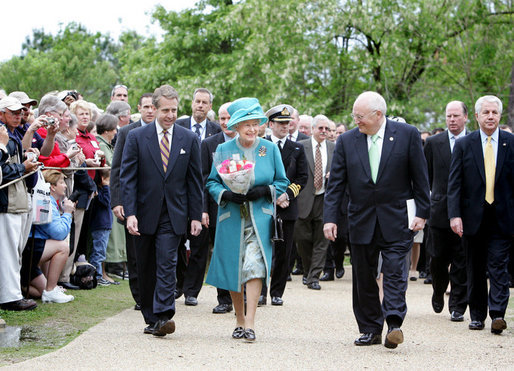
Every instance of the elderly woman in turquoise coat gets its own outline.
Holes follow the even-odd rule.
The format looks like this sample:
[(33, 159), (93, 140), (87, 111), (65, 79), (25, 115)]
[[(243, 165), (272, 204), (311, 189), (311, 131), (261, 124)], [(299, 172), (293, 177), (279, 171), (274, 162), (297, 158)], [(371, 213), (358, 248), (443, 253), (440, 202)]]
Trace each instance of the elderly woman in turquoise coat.
[[(284, 193), (289, 183), (282, 162), (279, 148), (273, 143), (258, 137), (259, 126), (266, 123), (267, 119), (257, 99), (253, 98), (240, 98), (232, 103), (227, 109), (231, 117), (227, 125), (229, 129), (237, 131), (237, 137), (218, 146), (215, 156), (222, 154), (234, 154), (241, 159), (255, 161), (254, 174), (251, 180), (250, 188), (246, 194), (233, 192), (221, 179), (214, 161), (206, 186), (213, 199), (218, 203), (218, 216), (213, 253), (206, 280), (211, 285), (230, 291), (236, 314), (236, 327), (232, 334), (232, 338), (241, 339), (251, 342), (256, 340), (254, 320), (258, 301), (264, 279), (269, 284), (272, 254), (271, 233), (271, 224), (273, 212), (272, 194), (278, 196)], [(244, 285), (246, 285), (246, 315), (244, 308)]]

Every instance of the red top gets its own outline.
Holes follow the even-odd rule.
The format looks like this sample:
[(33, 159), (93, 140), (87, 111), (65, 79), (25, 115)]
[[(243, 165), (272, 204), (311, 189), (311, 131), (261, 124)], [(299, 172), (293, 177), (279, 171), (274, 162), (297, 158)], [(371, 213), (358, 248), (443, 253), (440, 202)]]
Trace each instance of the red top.
[[(54, 141), (54, 147), (49, 157), (43, 156), (39, 156), (38, 160), (46, 166), (51, 167), (67, 167), (70, 165), (70, 161), (66, 154), (62, 153), (61, 152), (57, 141)], [(47, 134), (47, 128), (41, 127), (36, 131), (42, 138), (46, 138)]]
[[(98, 141), (94, 135), (86, 131), (83, 132), (79, 130), (76, 138), (76, 142), (81, 148), (84, 155), (86, 159), (93, 159), (96, 151), (100, 149)], [(89, 170), (88, 173), (93, 180), (95, 176), (95, 170)], [(103, 166), (104, 160), (102, 160), (101, 166)]]

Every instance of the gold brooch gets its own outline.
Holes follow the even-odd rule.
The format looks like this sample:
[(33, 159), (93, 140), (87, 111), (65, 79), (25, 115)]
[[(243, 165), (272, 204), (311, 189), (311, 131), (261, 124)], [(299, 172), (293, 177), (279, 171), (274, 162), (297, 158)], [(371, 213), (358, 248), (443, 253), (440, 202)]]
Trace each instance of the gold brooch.
[(264, 157), (266, 154), (267, 149), (266, 148), (265, 146), (261, 146), (259, 149), (259, 155), (260, 157)]

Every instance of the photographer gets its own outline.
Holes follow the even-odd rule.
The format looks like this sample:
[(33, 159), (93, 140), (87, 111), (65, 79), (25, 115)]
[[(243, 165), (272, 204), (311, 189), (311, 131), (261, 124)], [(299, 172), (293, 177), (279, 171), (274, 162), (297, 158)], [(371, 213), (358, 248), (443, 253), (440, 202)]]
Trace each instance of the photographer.
[[(69, 245), (66, 240), (71, 228), (72, 214), (75, 209), (75, 203), (65, 198), (66, 186), (64, 173), (56, 170), (44, 170), (43, 174), (46, 182), (50, 184), (50, 190), (52, 206), (52, 223), (35, 226), (23, 252), (21, 275), (21, 283), (23, 287), (28, 287), (28, 292), (31, 297), (37, 298), (41, 297), (43, 302), (65, 303), (74, 300), (73, 295), (66, 295), (61, 287), (57, 286), (58, 279), (69, 255)], [(63, 211), (62, 216), (59, 210), (59, 204)]]
[[(6, 310), (27, 310), (34, 309), (37, 305), (35, 301), (23, 299), (20, 283), (20, 265), (21, 255), (31, 227), (29, 196), (26, 182), (33, 184), (34, 180), (30, 177), (18, 181), (0, 190), (0, 235), (2, 239), (0, 246), (0, 283), (0, 308)], [(25, 108), (16, 98), (7, 97), (0, 100), (0, 121), (6, 127), (9, 138), (6, 147), (8, 157), (1, 166), (2, 174), (2, 184), (8, 183), (36, 170), (39, 164), (31, 159), (24, 159), (21, 141), (16, 132), (21, 123), (22, 112)], [(40, 152), (36, 149), (30, 148), (26, 151), (38, 156)], [(5, 142), (5, 135), (3, 135), (3, 142)]]
[(39, 160), (45, 165), (51, 167), (66, 167), (70, 166), (70, 161), (80, 153), (81, 149), (77, 147), (64, 150), (60, 148), (58, 141), (55, 140), (57, 133), (67, 129), (69, 118), (64, 116), (68, 109), (65, 103), (55, 96), (51, 95), (45, 95), (41, 100), (39, 107), (39, 118), (30, 127), (37, 127), (37, 133), (46, 140), (50, 140), (53, 144), (53, 148), (48, 157), (40, 156)]

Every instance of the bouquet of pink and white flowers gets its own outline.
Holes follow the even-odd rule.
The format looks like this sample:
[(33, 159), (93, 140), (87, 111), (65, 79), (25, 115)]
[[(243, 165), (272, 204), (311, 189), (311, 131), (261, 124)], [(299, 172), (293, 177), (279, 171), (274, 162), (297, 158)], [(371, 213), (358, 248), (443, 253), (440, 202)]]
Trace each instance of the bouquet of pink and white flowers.
[(247, 159), (242, 159), (240, 153), (228, 154), (221, 152), (220, 153), (216, 152), (215, 154), (214, 163), (219, 175), (222, 180), (231, 191), (235, 193), (246, 194), (250, 187), (254, 173), (255, 163)]

